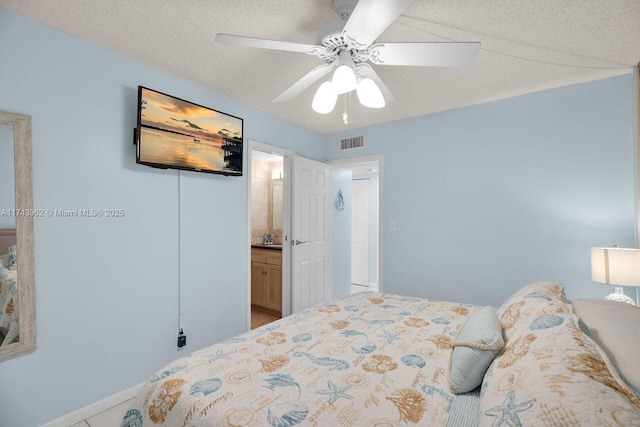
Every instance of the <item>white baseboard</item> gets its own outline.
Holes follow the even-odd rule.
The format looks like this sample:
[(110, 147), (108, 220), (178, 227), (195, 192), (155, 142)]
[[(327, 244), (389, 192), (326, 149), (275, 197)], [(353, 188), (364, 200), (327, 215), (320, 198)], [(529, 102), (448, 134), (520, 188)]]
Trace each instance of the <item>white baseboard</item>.
[(63, 416), (40, 426), (41, 427), (68, 427), (80, 422), (126, 401), (136, 396), (145, 383), (142, 383), (105, 398), (97, 402), (93, 403), (78, 410)]

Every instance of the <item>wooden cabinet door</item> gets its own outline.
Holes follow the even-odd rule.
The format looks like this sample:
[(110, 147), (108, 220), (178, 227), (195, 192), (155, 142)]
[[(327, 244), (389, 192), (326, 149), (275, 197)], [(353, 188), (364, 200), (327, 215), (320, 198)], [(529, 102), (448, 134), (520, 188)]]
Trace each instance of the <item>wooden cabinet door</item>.
[(282, 307), (282, 266), (268, 265), (266, 266), (267, 273), (267, 279), (265, 284), (266, 292), (266, 306), (276, 310), (281, 311)]
[(266, 312), (281, 313), (282, 309), (282, 253), (279, 251), (270, 250), (252, 249), (251, 261), (251, 304), (269, 310)]
[(253, 263), (251, 265), (251, 303), (256, 305), (261, 306), (265, 305), (266, 293), (266, 282), (265, 278), (267, 271), (264, 265), (265, 264)]

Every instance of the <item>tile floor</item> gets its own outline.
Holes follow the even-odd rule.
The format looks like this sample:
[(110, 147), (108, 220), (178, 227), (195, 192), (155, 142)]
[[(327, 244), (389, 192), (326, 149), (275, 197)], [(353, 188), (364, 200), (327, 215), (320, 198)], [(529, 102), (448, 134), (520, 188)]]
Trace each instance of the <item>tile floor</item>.
[(116, 427), (120, 426), (123, 417), (125, 413), (129, 408), (131, 402), (128, 400), (105, 411), (69, 427)]

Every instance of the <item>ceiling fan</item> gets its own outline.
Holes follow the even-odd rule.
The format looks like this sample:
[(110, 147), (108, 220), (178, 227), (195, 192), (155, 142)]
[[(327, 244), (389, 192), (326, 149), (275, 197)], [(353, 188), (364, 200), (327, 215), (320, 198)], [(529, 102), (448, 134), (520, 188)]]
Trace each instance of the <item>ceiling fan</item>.
[(340, 94), (356, 90), (357, 96), (362, 105), (372, 108), (380, 108), (395, 98), (368, 62), (378, 65), (431, 66), (440, 67), (460, 67), (471, 66), (475, 61), (480, 46), (479, 42), (433, 42), (373, 43), (376, 39), (414, 0), (333, 0), (333, 8), (343, 21), (328, 24), (319, 33), (315, 45), (271, 40), (219, 33), (215, 38), (217, 42), (234, 45), (297, 52), (318, 56), (326, 63), (316, 67), (271, 101), (282, 102), (290, 100), (334, 69), (335, 71), (331, 80), (325, 82), (318, 88), (312, 103), (312, 107), (317, 113), (325, 114), (332, 111)]

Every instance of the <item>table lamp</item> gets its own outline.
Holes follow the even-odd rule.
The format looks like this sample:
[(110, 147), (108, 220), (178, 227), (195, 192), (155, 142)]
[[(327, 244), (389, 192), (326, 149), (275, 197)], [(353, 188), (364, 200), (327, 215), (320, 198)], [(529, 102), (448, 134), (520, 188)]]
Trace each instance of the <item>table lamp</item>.
[(611, 248), (591, 248), (591, 260), (592, 280), (598, 282), (611, 285), (615, 285), (615, 292), (606, 297), (607, 300), (612, 300), (637, 305), (632, 299), (624, 294), (622, 286), (640, 286), (640, 249), (622, 248), (615, 247)]

